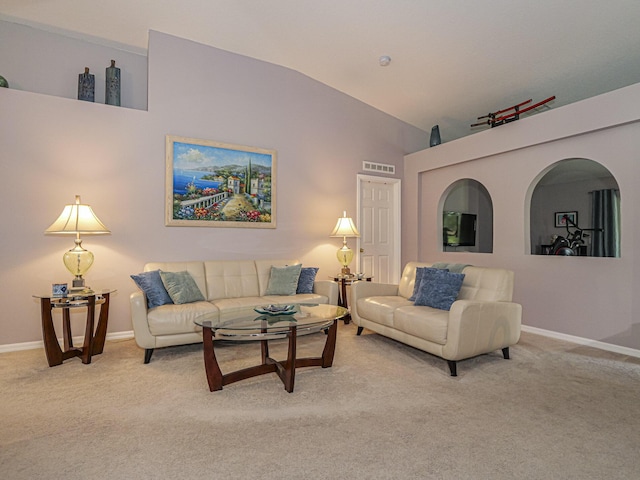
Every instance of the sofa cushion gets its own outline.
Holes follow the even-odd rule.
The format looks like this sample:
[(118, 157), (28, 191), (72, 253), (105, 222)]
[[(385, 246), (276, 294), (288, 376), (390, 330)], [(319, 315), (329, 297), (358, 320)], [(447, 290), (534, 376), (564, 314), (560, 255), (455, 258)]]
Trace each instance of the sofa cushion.
[(265, 294), (268, 295), (295, 295), (302, 266), (301, 263), (297, 265), (287, 266), (282, 267), (272, 266), (269, 282)]
[(167, 304), (148, 311), (147, 319), (150, 333), (157, 336), (164, 335), (172, 335), (199, 332), (201, 329), (195, 325), (194, 320), (207, 316), (211, 316), (215, 321), (218, 317), (218, 309), (210, 303), (205, 301), (201, 301), (182, 305)]
[(413, 303), (402, 297), (393, 295), (395, 296), (379, 296), (362, 298), (357, 301), (357, 307), (358, 315), (371, 321), (390, 327), (394, 327), (394, 313), (397, 308), (407, 306), (413, 305)]
[(147, 300), (147, 308), (150, 309), (162, 305), (174, 303), (173, 302), (162, 281), (160, 274), (160, 270), (155, 270), (132, 275), (131, 277), (139, 288), (144, 292)]
[(206, 276), (207, 296), (207, 300), (210, 301), (227, 298), (250, 297), (255, 297), (259, 296), (259, 286), (255, 262), (252, 260), (219, 260), (204, 262)]
[(309, 294), (313, 293), (313, 288), (315, 280), (316, 275), (319, 269), (318, 267), (302, 267), (301, 269), (297, 287), (296, 292), (298, 294)]
[(457, 297), (463, 282), (465, 274), (457, 273), (452, 273), (443, 269), (425, 269), (423, 273), (418, 292), (415, 301), (415, 306), (427, 306), (444, 310), (450, 310), (451, 306)]
[(165, 272), (161, 271), (160, 274), (162, 281), (166, 289), (174, 304), (183, 304), (196, 302), (205, 300), (204, 296), (191, 276), (188, 271), (176, 272)]
[(405, 306), (397, 309), (394, 314), (394, 327), (399, 330), (408, 334), (442, 345), (446, 344), (449, 316), (448, 311), (425, 306)]

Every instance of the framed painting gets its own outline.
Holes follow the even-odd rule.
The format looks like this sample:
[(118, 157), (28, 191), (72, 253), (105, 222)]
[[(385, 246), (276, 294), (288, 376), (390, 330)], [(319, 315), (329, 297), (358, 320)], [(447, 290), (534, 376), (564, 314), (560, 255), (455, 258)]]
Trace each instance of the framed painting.
[(234, 227), (247, 228), (276, 228), (276, 151), (260, 148), (235, 145), (204, 140), (166, 135), (166, 226)]
[(569, 221), (569, 225), (577, 225), (578, 219), (578, 211), (568, 211), (566, 212), (555, 212), (555, 227), (560, 228), (565, 228), (567, 225), (567, 218)]

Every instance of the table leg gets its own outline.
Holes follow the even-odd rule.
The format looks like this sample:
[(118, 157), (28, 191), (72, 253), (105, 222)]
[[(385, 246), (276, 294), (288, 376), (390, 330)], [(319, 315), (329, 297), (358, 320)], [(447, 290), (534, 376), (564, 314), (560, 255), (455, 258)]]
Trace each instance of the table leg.
[(338, 320), (334, 320), (333, 324), (329, 327), (328, 334), (323, 351), (322, 356), (322, 368), (327, 368), (332, 366), (334, 356), (335, 352), (337, 333), (337, 326)]
[(59, 365), (63, 362), (63, 353), (57, 339), (53, 323), (51, 302), (49, 298), (41, 298), (41, 315), (43, 335), (43, 340), (45, 352), (49, 366), (51, 367)]
[(110, 293), (102, 294), (104, 301), (100, 308), (100, 314), (98, 323), (93, 340), (92, 355), (97, 355), (103, 353), (104, 346), (106, 338), (108, 321), (109, 309)]
[(290, 327), (288, 334), (289, 339), (288, 346), (288, 353), (285, 370), (284, 383), (286, 391), (289, 393), (293, 392), (295, 379), (296, 349), (297, 331), (297, 327), (294, 325)]
[(210, 392), (221, 390), (223, 386), (222, 381), (222, 373), (216, 359), (214, 350), (213, 333), (212, 328), (203, 326), (203, 346), (205, 369), (209, 386)]
[(66, 308), (62, 310), (63, 324), (63, 331), (64, 351), (68, 351), (75, 346), (73, 346), (73, 341), (71, 332), (70, 321), (70, 309)]
[[(347, 286), (347, 282), (345, 278), (341, 278), (341, 291), (342, 301), (340, 306), (344, 307), (344, 308), (348, 309)], [(349, 313), (344, 317), (343, 316), (343, 320), (345, 324), (349, 324), (350, 322), (351, 317)]]
[(83, 364), (90, 364), (93, 350), (95, 311), (95, 295), (92, 295), (87, 298), (88, 303), (87, 306), (87, 315), (84, 339), (81, 357)]

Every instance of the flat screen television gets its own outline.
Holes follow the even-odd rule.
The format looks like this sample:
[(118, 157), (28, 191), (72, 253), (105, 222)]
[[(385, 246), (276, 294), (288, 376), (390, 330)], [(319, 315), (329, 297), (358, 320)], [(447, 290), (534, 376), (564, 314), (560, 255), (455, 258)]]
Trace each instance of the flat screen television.
[(478, 215), (458, 212), (443, 212), (443, 242), (444, 246), (475, 246), (476, 242), (476, 216)]

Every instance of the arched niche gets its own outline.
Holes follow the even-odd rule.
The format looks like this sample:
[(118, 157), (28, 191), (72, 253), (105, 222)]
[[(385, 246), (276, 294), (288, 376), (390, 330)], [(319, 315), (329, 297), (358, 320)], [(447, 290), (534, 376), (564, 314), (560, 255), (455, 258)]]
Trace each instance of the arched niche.
[[(575, 244), (569, 250), (556, 248), (558, 255), (620, 257), (620, 194), (617, 181), (608, 169), (598, 162), (582, 158), (563, 159), (552, 165), (542, 172), (535, 181), (530, 203), (530, 254), (545, 255), (554, 254), (553, 244), (560, 245), (556, 238), (560, 236), (570, 241), (576, 230), (572, 222), (584, 230), (582, 241)], [(563, 218), (565, 213), (569, 214), (569, 223)], [(600, 199), (606, 197), (604, 204)]]
[(473, 179), (459, 179), (449, 186), (443, 194), (441, 224), (443, 235), (442, 247), (443, 251), (460, 251), (469, 252), (492, 253), (493, 249), (493, 206), (491, 197), (484, 185)]

